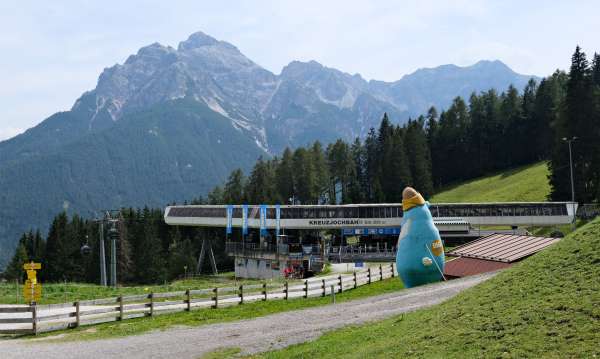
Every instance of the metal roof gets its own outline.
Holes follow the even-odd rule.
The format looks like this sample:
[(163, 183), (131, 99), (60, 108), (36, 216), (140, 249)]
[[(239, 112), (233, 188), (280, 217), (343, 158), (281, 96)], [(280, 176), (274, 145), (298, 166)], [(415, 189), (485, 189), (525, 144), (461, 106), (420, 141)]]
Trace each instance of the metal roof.
[(473, 258), (461, 257), (447, 262), (445, 263), (444, 274), (451, 277), (460, 277), (493, 271), (505, 268), (510, 266), (513, 264), (509, 263), (488, 260)]
[(463, 257), (484, 259), (508, 263), (510, 263), (531, 255), (560, 240), (559, 238), (552, 238), (520, 235), (504, 234), (499, 234), (495, 233), (457, 247), (448, 253), (447, 255)]

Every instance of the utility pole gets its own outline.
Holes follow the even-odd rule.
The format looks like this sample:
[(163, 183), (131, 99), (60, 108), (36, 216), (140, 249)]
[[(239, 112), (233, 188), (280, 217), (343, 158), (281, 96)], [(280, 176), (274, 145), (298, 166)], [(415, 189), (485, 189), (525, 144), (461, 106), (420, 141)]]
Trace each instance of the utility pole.
[[(116, 252), (117, 240), (120, 235), (119, 229), (117, 227), (121, 220), (120, 215), (116, 216), (112, 214), (119, 211), (114, 210), (106, 210), (101, 218), (96, 217), (95, 222), (99, 224), (99, 245), (100, 279), (100, 285), (105, 286), (109, 284), (115, 288), (117, 284), (116, 276), (117, 266), (116, 267), (117, 257)], [(110, 249), (109, 274), (109, 278), (107, 275), (106, 250), (105, 245), (105, 239), (106, 239), (104, 230), (106, 225), (108, 225), (108, 238), (111, 243)]]
[(573, 172), (572, 151), (572, 142), (576, 140), (578, 138), (575, 136), (570, 139), (563, 137), (562, 140), (568, 143), (569, 153), (570, 172), (571, 190), (571, 202), (575, 202), (574, 181)]
[(104, 220), (99, 220), (99, 240), (100, 272), (100, 276), (101, 286), (107, 286), (106, 267), (105, 245), (104, 244)]
[(569, 139), (565, 137), (562, 138), (562, 140), (568, 143), (569, 153), (570, 174), (571, 190), (571, 198), (573, 215), (572, 230), (574, 231), (576, 228), (575, 198), (574, 183), (573, 169), (572, 152), (572, 142), (576, 140), (577, 138), (578, 137), (574, 136), (570, 139)]
[(111, 286), (116, 287), (117, 284), (116, 275), (117, 268), (116, 263), (117, 259), (116, 258), (116, 240), (119, 236), (118, 230), (116, 228), (117, 221), (111, 221), (111, 228), (109, 231), (109, 236), (111, 240)]

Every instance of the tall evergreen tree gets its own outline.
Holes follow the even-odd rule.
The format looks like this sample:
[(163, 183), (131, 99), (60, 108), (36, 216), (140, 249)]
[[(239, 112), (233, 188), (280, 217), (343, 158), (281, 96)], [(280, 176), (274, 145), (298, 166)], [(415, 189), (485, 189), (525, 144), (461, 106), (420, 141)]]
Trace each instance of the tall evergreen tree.
[(12, 259), (8, 265), (5, 270), (5, 275), (6, 279), (11, 280), (18, 280), (22, 281), (24, 277), (25, 273), (23, 268), (23, 264), (29, 262), (30, 258), (28, 257), (26, 245), (26, 235), (24, 234), (21, 238), (18, 244)]
[(379, 157), (377, 136), (374, 128), (371, 128), (365, 140), (365, 158), (366, 156), (365, 170), (366, 176), (369, 180), (369, 182), (365, 188), (366, 198), (368, 202), (379, 202), (384, 200), (383, 192), (379, 178)]
[(313, 158), (309, 151), (304, 148), (299, 148), (294, 151), (293, 158), (295, 193), (294, 198), (304, 204), (316, 204), (320, 193), (315, 193), (315, 189), (316, 175), (314, 167)]
[(369, 186), (369, 179), (366, 172), (367, 160), (366, 148), (362, 146), (360, 139), (357, 137), (353, 143), (350, 150), (354, 164), (354, 175), (349, 185), (348, 195), (350, 203), (363, 203), (367, 199)]
[(410, 170), (412, 177), (412, 181), (411, 185), (417, 188), (427, 198), (433, 194), (433, 184), (431, 174), (431, 157), (426, 134), (424, 129), (425, 119), (421, 116), (417, 121), (413, 121), (408, 124), (406, 131), (405, 142)]
[(585, 54), (578, 45), (573, 55), (566, 88), (566, 94), (563, 111), (555, 128), (555, 137), (553, 153), (549, 165), (551, 172), (550, 178), (551, 190), (551, 198), (555, 200), (566, 200), (571, 198), (570, 183), (568, 145), (562, 140), (577, 137), (577, 141), (573, 143), (572, 154), (575, 192), (577, 201), (586, 202), (593, 200), (596, 192), (596, 185), (591, 179), (594, 175), (592, 170), (598, 138), (594, 136), (597, 132), (593, 125), (594, 110), (593, 91), (590, 68)]
[[(244, 196), (244, 189), (246, 182), (242, 170), (238, 168), (237, 170), (232, 171), (224, 187), (223, 194), (223, 201), (229, 204), (240, 204), (245, 201)], [(259, 160), (262, 161), (262, 158)]]
[(328, 190), (330, 180), (330, 176), (329, 169), (323, 148), (319, 141), (315, 141), (312, 146), (310, 150), (314, 166), (315, 174), (314, 192), (316, 192), (320, 196)]
[(143, 235), (136, 244), (138, 245), (134, 248), (136, 254), (133, 258), (134, 266), (136, 270), (136, 278), (139, 283), (159, 283), (166, 279), (166, 262), (162, 248), (162, 244), (158, 232), (157, 222), (153, 217), (151, 212), (148, 208), (144, 208), (142, 215), (142, 219), (144, 220)]
[(47, 281), (56, 282), (64, 279), (65, 271), (64, 263), (67, 261), (64, 255), (66, 251), (65, 248), (65, 242), (68, 220), (66, 213), (63, 212), (54, 218), (49, 231), (46, 247), (46, 252), (45, 262), (42, 264), (45, 269), (42, 273), (43, 278)]
[(350, 186), (356, 177), (355, 166), (350, 148), (347, 143), (341, 140), (337, 140), (336, 142), (328, 146), (327, 155), (332, 181), (330, 188), (330, 197), (335, 204), (335, 184), (338, 183), (341, 187), (342, 202), (347, 204), (351, 200), (350, 193)]
[(256, 163), (248, 180), (245, 191), (245, 196), (248, 202), (248, 203), (255, 204), (269, 203), (274, 202), (276, 189), (275, 188), (275, 179), (274, 168), (267, 162), (266, 162), (260, 157)]
[(295, 191), (293, 153), (289, 148), (286, 148), (276, 169), (275, 170), (275, 178), (277, 195), (280, 203), (289, 203), (290, 198), (294, 196)]

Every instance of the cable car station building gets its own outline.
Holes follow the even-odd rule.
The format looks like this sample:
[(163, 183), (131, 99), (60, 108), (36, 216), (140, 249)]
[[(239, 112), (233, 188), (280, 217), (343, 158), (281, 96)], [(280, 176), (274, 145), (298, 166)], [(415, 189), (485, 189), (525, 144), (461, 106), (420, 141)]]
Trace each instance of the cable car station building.
[[(326, 261), (346, 262), (381, 261), (392, 261), (395, 257), (396, 243), (402, 219), (402, 204), (350, 204), (344, 205), (198, 205), (170, 206), (165, 209), (165, 222), (170, 225), (220, 227), (226, 228), (226, 252), (235, 258), (235, 275), (244, 278), (270, 278), (299, 272), (303, 275), (319, 272)], [(571, 202), (536, 202), (532, 203), (491, 203), (431, 204), (430, 208), (434, 221), (440, 232), (442, 239), (447, 240), (459, 238), (477, 238), (491, 233), (480, 228), (487, 226), (506, 226), (513, 229), (528, 226), (554, 226), (573, 223), (578, 204)], [(330, 241), (324, 241), (325, 232), (333, 233)]]

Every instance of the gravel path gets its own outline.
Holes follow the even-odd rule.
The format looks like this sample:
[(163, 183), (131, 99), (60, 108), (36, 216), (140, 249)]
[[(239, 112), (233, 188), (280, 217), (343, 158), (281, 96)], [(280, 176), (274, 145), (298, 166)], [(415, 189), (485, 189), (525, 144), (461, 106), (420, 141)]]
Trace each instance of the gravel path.
[(42, 340), (6, 340), (0, 341), (1, 358), (106, 358), (197, 358), (208, 352), (227, 347), (240, 347), (244, 354), (248, 354), (282, 348), (290, 345), (315, 339), (327, 331), (349, 325), (382, 319), (395, 315), (434, 305), (444, 301), (464, 290), (492, 277), (494, 273), (490, 273), (456, 280), (408, 289), (394, 293), (336, 304), (280, 313), (248, 320), (201, 326), (192, 328), (172, 329), (128, 337), (90, 341), (53, 343)]

